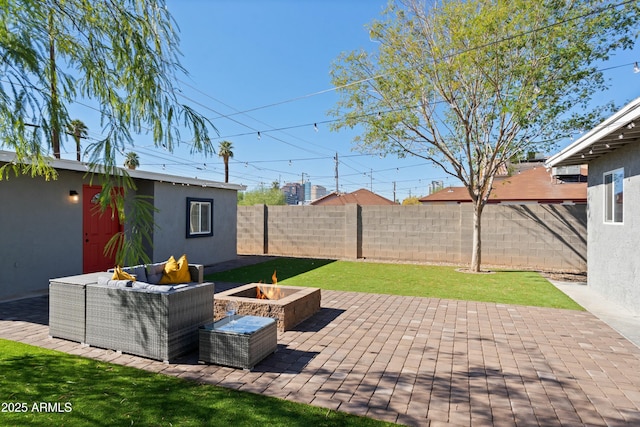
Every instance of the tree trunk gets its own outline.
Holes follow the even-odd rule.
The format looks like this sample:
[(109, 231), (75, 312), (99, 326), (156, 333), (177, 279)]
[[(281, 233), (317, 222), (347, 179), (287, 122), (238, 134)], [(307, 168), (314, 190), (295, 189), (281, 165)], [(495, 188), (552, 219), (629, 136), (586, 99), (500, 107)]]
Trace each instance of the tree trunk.
[(229, 168), (228, 157), (224, 157), (223, 160), (224, 160), (225, 174), (225, 183), (228, 183), (229, 179)]
[(55, 55), (55, 46), (53, 22), (53, 15), (50, 13), (49, 20), (49, 52), (51, 80), (50, 84), (51, 94), (51, 144), (53, 151), (54, 157), (58, 159), (61, 157), (60, 150), (60, 126), (58, 118), (59, 110), (58, 106), (57, 85)]
[(482, 213), (484, 205), (478, 200), (474, 205), (473, 228), (472, 259), (471, 257), (470, 271), (475, 272), (481, 272), (481, 221)]

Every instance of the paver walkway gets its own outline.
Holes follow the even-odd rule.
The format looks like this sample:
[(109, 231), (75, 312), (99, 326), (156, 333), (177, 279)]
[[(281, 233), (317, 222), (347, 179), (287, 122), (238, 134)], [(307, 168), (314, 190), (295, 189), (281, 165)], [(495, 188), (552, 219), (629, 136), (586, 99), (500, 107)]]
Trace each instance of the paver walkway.
[(169, 365), (147, 359), (48, 337), (48, 297), (38, 297), (0, 304), (0, 337), (115, 363), (240, 390), (267, 395), (408, 425), (423, 426), (536, 426), (615, 426), (640, 425), (640, 349), (588, 312), (449, 300), (329, 291), (322, 291), (322, 310), (292, 331), (278, 334), (278, 351), (256, 366), (251, 372), (219, 366), (198, 364), (195, 353)]

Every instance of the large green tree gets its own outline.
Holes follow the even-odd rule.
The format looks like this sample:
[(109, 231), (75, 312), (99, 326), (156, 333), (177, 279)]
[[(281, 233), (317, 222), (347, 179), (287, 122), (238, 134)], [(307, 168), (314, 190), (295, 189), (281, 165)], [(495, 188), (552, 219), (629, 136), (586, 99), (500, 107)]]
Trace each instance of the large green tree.
[(281, 190), (274, 188), (266, 188), (262, 186), (254, 190), (238, 194), (238, 206), (252, 206), (257, 204), (274, 205), (286, 205), (285, 195)]
[(180, 141), (181, 131), (187, 133), (193, 150), (209, 155), (214, 153), (208, 134), (215, 129), (207, 119), (179, 101), (174, 89), (177, 74), (184, 72), (178, 58), (178, 38), (173, 21), (164, 1), (126, 0), (0, 0), (0, 147), (15, 151), (15, 161), (0, 167), (0, 179), (7, 179), (12, 173), (55, 178), (57, 173), (51, 166), (51, 158), (60, 152), (54, 137), (60, 132), (61, 124), (70, 123), (67, 107), (77, 99), (91, 99), (100, 111), (104, 136), (86, 147), (92, 179), (99, 180), (103, 186), (100, 203), (104, 210), (111, 205), (118, 213), (127, 231), (114, 237), (108, 249), (115, 252), (119, 263), (146, 261), (143, 240), (149, 241), (153, 225), (151, 204), (144, 197), (133, 196), (125, 215), (124, 200), (135, 185), (124, 170), (117, 167), (117, 155), (131, 146), (137, 135), (150, 133), (155, 144), (171, 151)]
[(599, 67), (615, 50), (633, 47), (640, 11), (640, 3), (636, 1), (560, 0), (443, 0), (426, 3), (408, 0), (400, 3), (391, 2), (380, 20), (374, 21), (369, 28), (371, 40), (378, 42), (376, 51), (343, 53), (332, 67), (332, 80), (341, 96), (333, 113), (338, 118), (333, 129), (348, 127), (362, 130), (353, 142), (361, 151), (416, 156), (430, 161), (465, 185), (474, 205), (473, 248), (470, 269), (478, 272), (481, 267), (481, 214), (490, 196), (494, 178), (500, 166), (510, 159), (529, 151), (544, 151), (569, 129), (587, 128), (600, 119), (604, 109), (592, 108), (590, 100), (607, 86)]

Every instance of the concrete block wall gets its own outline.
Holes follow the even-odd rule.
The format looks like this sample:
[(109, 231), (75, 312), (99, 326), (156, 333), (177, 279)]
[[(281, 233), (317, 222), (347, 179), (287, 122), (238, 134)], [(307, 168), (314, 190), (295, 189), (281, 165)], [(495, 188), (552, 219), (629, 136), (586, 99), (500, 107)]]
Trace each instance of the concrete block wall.
[(586, 245), (587, 231), (586, 205), (490, 205), (483, 211), (482, 238), (482, 261), (491, 264), (522, 266), (538, 269), (548, 269), (564, 271), (586, 271), (587, 249)]
[[(369, 259), (427, 262), (467, 263), (471, 260), (473, 208), (470, 204), (455, 205), (383, 206), (365, 206), (351, 205), (335, 207), (307, 206), (264, 206), (238, 207), (238, 254), (267, 254), (326, 258)], [(529, 268), (553, 271), (586, 271), (586, 205), (487, 205), (483, 213), (482, 232), (482, 263), (519, 268)]]
[(460, 248), (460, 211), (444, 205), (418, 206), (396, 206), (362, 206), (362, 244), (361, 257), (386, 260), (398, 260), (432, 262), (459, 262)]
[[(347, 243), (346, 232), (347, 213), (350, 209), (342, 207), (288, 206), (271, 206), (257, 205), (249, 207), (238, 207), (239, 221), (247, 221), (249, 224), (238, 224), (238, 253), (266, 253), (276, 255), (286, 255), (333, 258), (353, 257), (353, 249), (349, 251), (349, 246), (356, 247)], [(260, 227), (262, 220), (264, 224), (262, 234), (265, 238), (264, 251), (259, 251), (261, 235)], [(357, 225), (356, 218), (352, 218), (350, 222)], [(260, 212), (266, 212), (261, 217)], [(354, 230), (352, 225), (348, 230)], [(246, 237), (247, 243), (243, 241)]]
[(266, 227), (265, 216), (267, 211), (265, 205), (257, 205), (253, 206), (237, 206), (237, 249), (242, 251), (237, 253), (260, 254), (264, 254), (268, 251), (266, 239)]

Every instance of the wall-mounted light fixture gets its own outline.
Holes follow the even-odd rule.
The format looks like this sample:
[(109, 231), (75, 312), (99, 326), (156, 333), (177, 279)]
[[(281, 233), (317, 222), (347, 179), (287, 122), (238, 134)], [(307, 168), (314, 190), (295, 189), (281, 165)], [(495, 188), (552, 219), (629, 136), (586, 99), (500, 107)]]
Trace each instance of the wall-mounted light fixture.
[(79, 201), (79, 195), (77, 191), (75, 190), (70, 190), (69, 193), (69, 198), (71, 202), (76, 203)]

